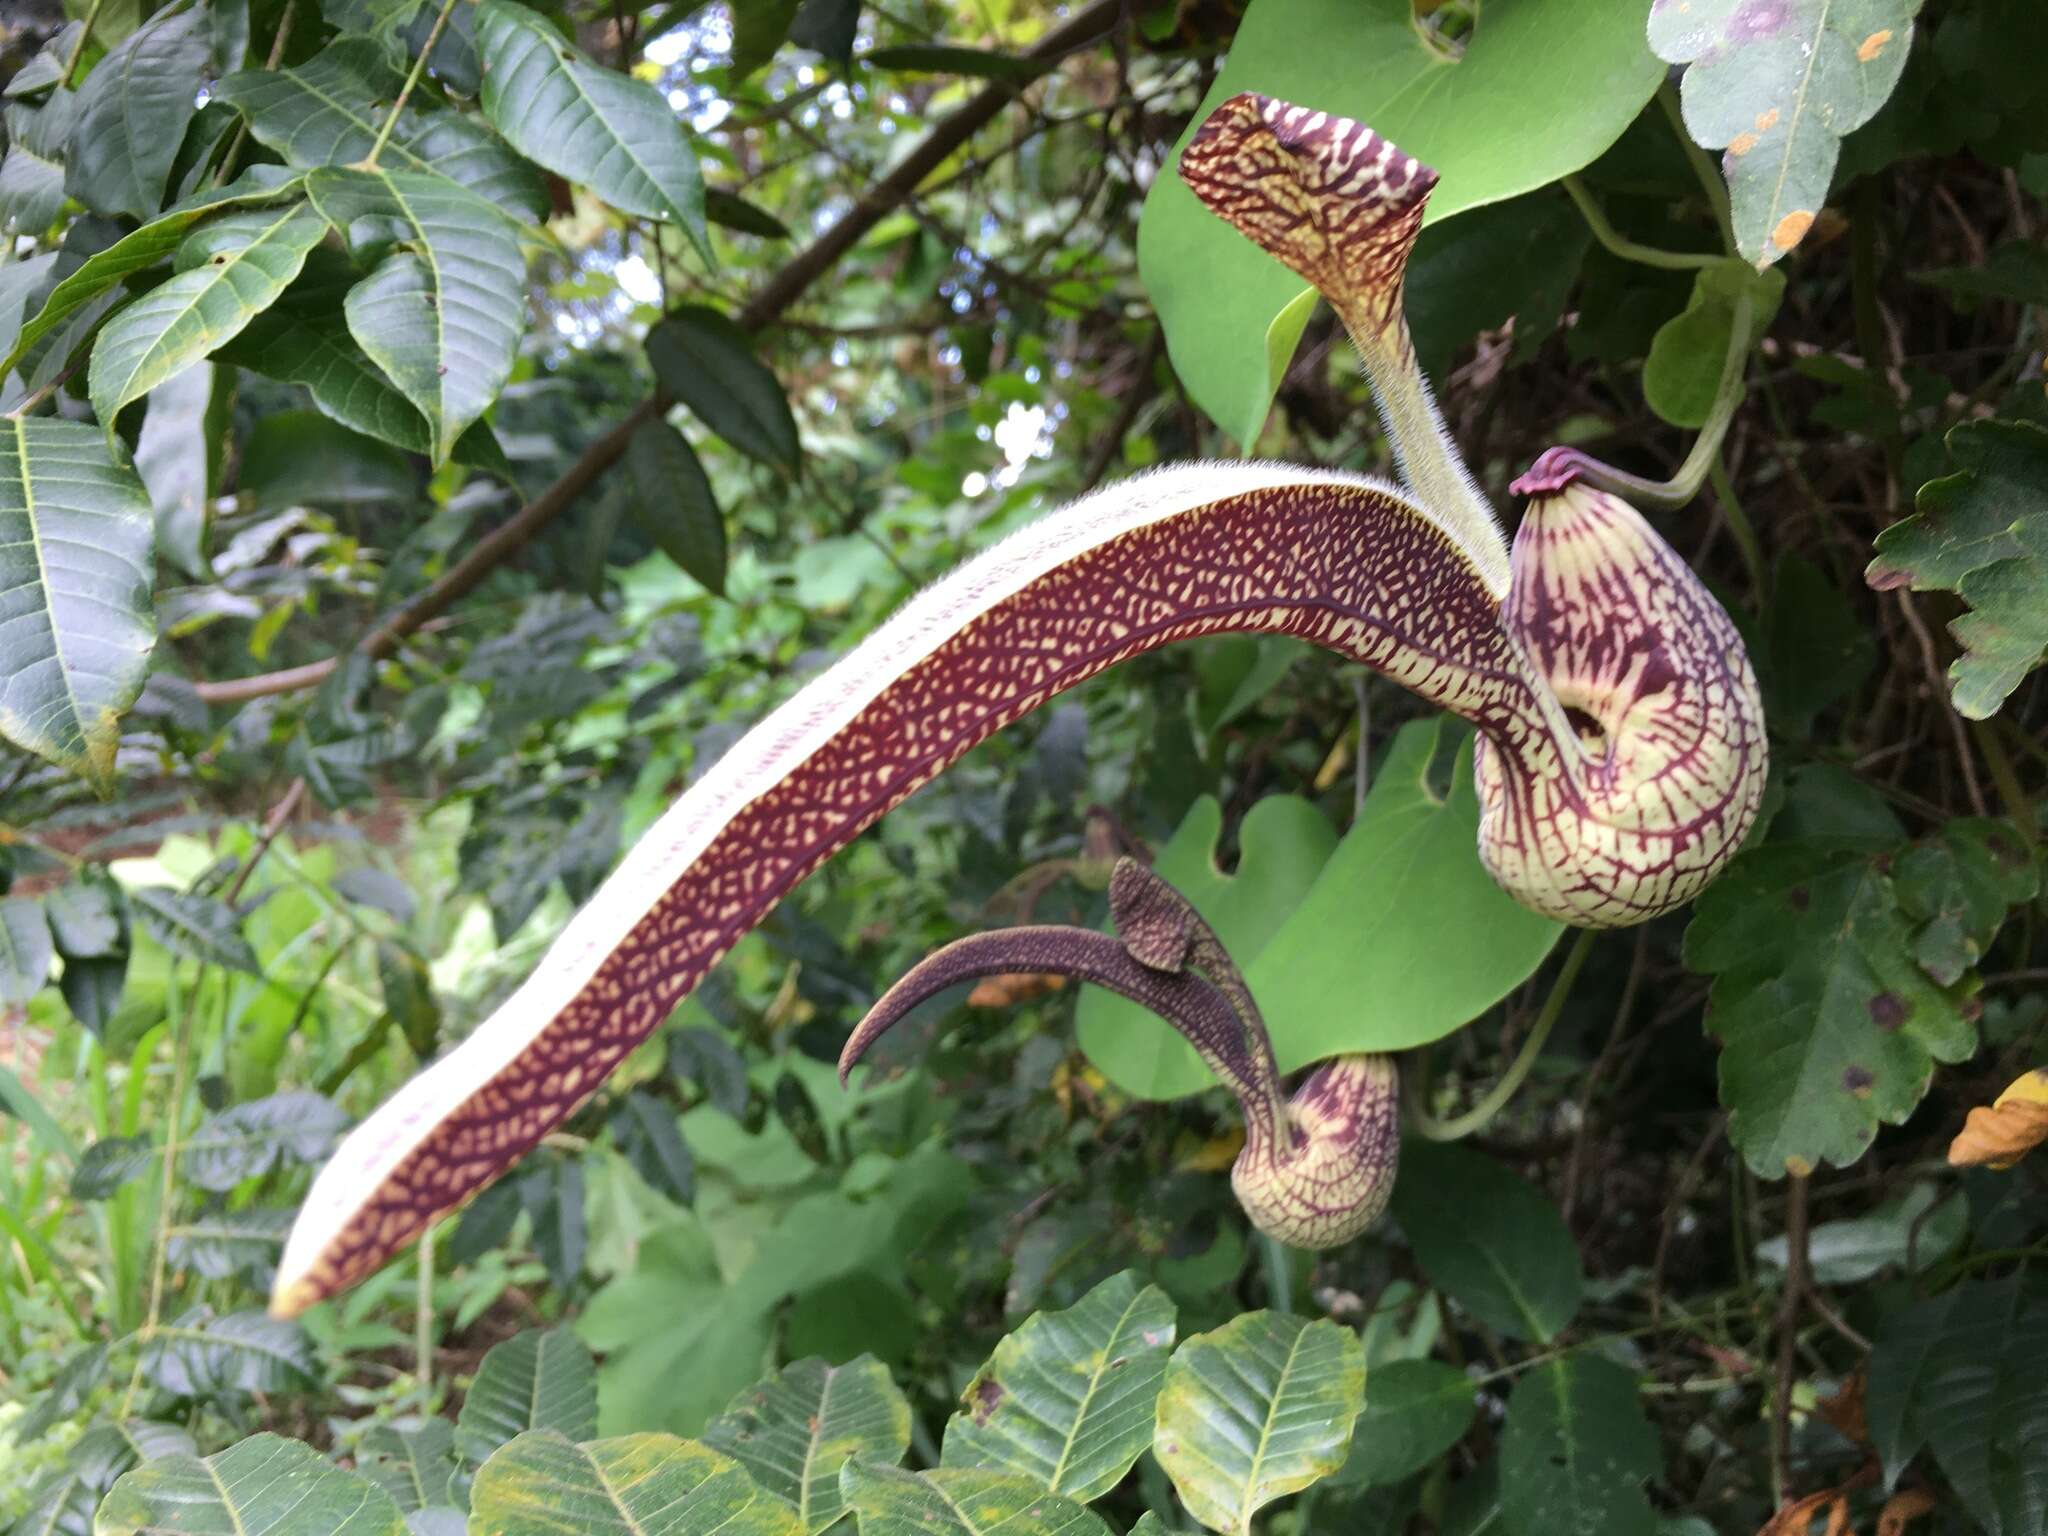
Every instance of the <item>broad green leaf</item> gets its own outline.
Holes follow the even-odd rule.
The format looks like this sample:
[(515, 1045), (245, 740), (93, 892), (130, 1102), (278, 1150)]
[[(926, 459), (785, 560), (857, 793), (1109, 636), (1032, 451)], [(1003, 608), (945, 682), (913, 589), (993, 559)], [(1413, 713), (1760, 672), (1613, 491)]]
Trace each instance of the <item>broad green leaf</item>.
[(1155, 1407), (1175, 1332), (1175, 1305), (1165, 1293), (1127, 1271), (1098, 1285), (1072, 1308), (1036, 1315), (1003, 1340), (962, 1395), (963, 1408), (947, 1422), (941, 1464), (1015, 1472), (1083, 1503), (1102, 1497), (1119, 1483), (1151, 1441)]
[(10, 140), (0, 161), (0, 228), (16, 234), (39, 233), (47, 229), (63, 207), (65, 167), (60, 156), (64, 146), (62, 134), (53, 131), (57, 125), (37, 122), (45, 114), (9, 107), (6, 116)]
[(853, 47), (857, 36), (862, 0), (804, 0), (791, 25), (788, 40), (797, 46), (819, 52), (845, 68), (851, 64)]
[(1989, 252), (1980, 265), (1937, 269), (1910, 273), (1910, 280), (1938, 288), (1964, 299), (2007, 299), (2040, 307), (2048, 307), (2048, 251), (2031, 241), (2015, 240), (2001, 245)]
[(201, 1308), (171, 1323), (160, 1325), (141, 1347), (143, 1374), (153, 1385), (176, 1396), (193, 1398), (310, 1389), (316, 1381), (317, 1363), (310, 1343), (296, 1324), (276, 1319), (258, 1311), (216, 1317)]
[(840, 1469), (854, 1456), (895, 1465), (908, 1448), (911, 1432), (910, 1406), (880, 1361), (864, 1354), (839, 1367), (816, 1358), (795, 1362), (768, 1380), (741, 1393), (703, 1432), (702, 1442), (740, 1462), (764, 1490), (795, 1507), (802, 1531), (812, 1536), (835, 1523), (847, 1510), (840, 1490)]
[(724, 595), (727, 549), (723, 516), (701, 463), (683, 435), (663, 419), (645, 421), (633, 434), (627, 449), (627, 468), (632, 488), (632, 517), (647, 536), (683, 570), (715, 594)]
[(81, 1346), (68, 1355), (48, 1387), (42, 1391), (12, 1427), (17, 1445), (33, 1444), (55, 1425), (68, 1419), (82, 1407), (93, 1392), (108, 1376), (109, 1345), (103, 1342)]
[(596, 1433), (595, 1365), (589, 1351), (567, 1329), (527, 1330), (494, 1347), (486, 1354), (460, 1412), (457, 1428), (457, 1446), (468, 1459), (479, 1463), (516, 1436), (531, 1430), (552, 1430), (576, 1440)]
[(227, 206), (278, 201), (294, 191), (300, 178), (270, 166), (258, 166), (225, 187), (195, 197), (134, 230), (84, 260), (52, 289), (40, 308), (10, 344), (0, 374), (13, 370), (42, 338), (117, 284), (172, 257), (194, 224)]
[(734, 82), (741, 81), (768, 63), (784, 42), (794, 21), (801, 0), (750, 0), (734, 12), (730, 71)]
[[(1562, 189), (1553, 186), (1476, 209), (1426, 230), (1418, 237), (1407, 271), (1403, 300), (1418, 363), (1431, 378), (1443, 379), (1459, 351), (1485, 331), (1512, 325), (1512, 361), (1531, 357), (1553, 333), (1580, 286), (1593, 236), (1582, 214)], [(1597, 302), (1599, 290), (1590, 290), (1589, 302)]]
[(1366, 1487), (1391, 1486), (1434, 1461), (1467, 1434), (1477, 1410), (1478, 1396), (1473, 1381), (1462, 1371), (1432, 1359), (1403, 1359), (1373, 1366), (1369, 1372), (1365, 1408), (1355, 1427), (1348, 1458), (1334, 1479), (1339, 1484)]
[[(231, 75), (219, 82), (215, 94), (241, 111), (254, 138), (282, 155), (290, 165), (306, 169), (354, 165), (368, 156), (403, 80), (381, 49), (368, 39), (343, 36), (302, 64), (278, 70), (254, 70)], [(389, 170), (442, 175), (518, 216), (538, 219), (550, 206), (539, 176), (476, 120), (454, 112), (407, 106), (380, 153), (379, 164)]]
[(444, 462), (465, 430), (488, 408), (508, 380), (525, 320), (525, 266), (513, 228), (490, 203), (443, 177), (385, 170), (325, 169), (309, 173), (306, 187), (316, 207), (361, 257), (390, 248), (369, 274), (349, 291), (344, 307), (350, 334), (429, 423), (434, 463)]
[(1430, 785), (1429, 766), (1445, 740), (1448, 717), (1438, 716), (1404, 725), (1377, 769), (1364, 809), (1271, 940), (1242, 967), (1271, 1029), (1282, 1072), (1342, 1052), (1398, 1050), (1439, 1039), (1474, 1019), (1534, 972), (1558, 939), (1560, 926), (1527, 910), (1498, 888), (1476, 855), (1478, 815), (1469, 738), (1459, 744), (1444, 797)]
[(23, 1005), (45, 984), (55, 951), (42, 903), (28, 898), (10, 897), (0, 900), (0, 1005)]
[(169, 1456), (190, 1456), (197, 1450), (190, 1436), (174, 1426), (132, 1420), (119, 1423), (101, 1423), (86, 1431), (71, 1448), (62, 1471), (53, 1475), (29, 1495), (28, 1509), (10, 1529), (13, 1536), (92, 1536), (94, 1511), (118, 1477), (138, 1464)]
[[(1197, 908), (1241, 967), (1249, 966), (1311, 886), (1338, 841), (1327, 821), (1312, 804), (1294, 796), (1267, 796), (1253, 805), (1239, 829), (1240, 857), (1234, 874), (1226, 875), (1216, 865), (1216, 850), (1222, 827), (1222, 809), (1212, 797), (1197, 799), (1157, 858), (1154, 868)], [(1181, 1035), (1151, 1013), (1104, 989), (1085, 987), (1076, 1010), (1076, 1038), (1092, 1062), (1122, 1090), (1146, 1097), (1169, 1098), (1200, 1091), (1214, 1082), (1199, 1056)], [(1269, 1015), (1268, 1021), (1277, 1038), (1287, 1022)]]
[[(29, 305), (48, 291), (60, 253), (53, 250), (31, 257), (17, 259), (0, 268), (0, 348), (11, 354), (21, 330)], [(8, 369), (0, 368), (0, 378)]]
[(168, 1260), (174, 1268), (210, 1279), (226, 1279), (241, 1276), (262, 1284), (268, 1281), (295, 1213), (281, 1209), (221, 1210), (192, 1221), (174, 1224), (166, 1229)]
[(919, 1473), (855, 1459), (842, 1468), (841, 1481), (845, 1503), (858, 1513), (860, 1536), (990, 1536), (999, 1529), (1003, 1536), (1111, 1536), (1108, 1524), (1075, 1500), (1051, 1493), (1029, 1478), (996, 1471), (945, 1468)]
[(1722, 150), (1738, 250), (1757, 268), (1772, 264), (1803, 239), (1826, 198), (1842, 137), (1870, 120), (1889, 97), (1904, 69), (1922, 0), (1778, 0), (1764, 6), (1740, 0), (1655, 0), (1647, 26), (1650, 45), (1665, 62), (1688, 65), (1680, 89), (1687, 132), (1703, 147)]
[(1732, 1140), (1759, 1177), (1809, 1172), (1824, 1161), (1843, 1167), (1859, 1158), (1882, 1123), (1902, 1123), (1926, 1093), (1936, 1062), (1960, 1062), (1976, 1050), (1977, 1036), (1964, 973), (1988, 944), (2009, 904), (2026, 900), (2038, 886), (2038, 872), (2015, 833), (1995, 825), (1962, 822), (1922, 844), (1902, 848), (1813, 841), (1770, 844), (1743, 854), (1700, 900), (1684, 943), (1687, 966), (1715, 976), (1707, 1027), (1721, 1040), (1720, 1090)]
[(241, 930), (233, 909), (211, 897), (160, 887), (142, 887), (130, 893), (137, 919), (146, 933), (175, 955), (254, 975), (261, 975), (261, 967)]
[(599, 66), (579, 51), (541, 16), (512, 0), (484, 0), (477, 17), (477, 45), (483, 63), (482, 104), (485, 115), (514, 148), (549, 170), (592, 189), (603, 200), (627, 215), (676, 222), (711, 263), (704, 222), (704, 192), (700, 172), (675, 109), (657, 86)]
[(135, 468), (150, 496), (156, 519), (157, 542), (160, 552), (187, 574), (202, 579), (209, 574), (203, 552), (210, 502), (218, 470), (220, 445), (208, 431), (217, 383), (224, 377), (211, 363), (201, 362), (183, 369), (149, 392), (146, 412), (134, 454)]
[(147, 1135), (105, 1137), (92, 1142), (81, 1155), (71, 1173), (69, 1189), (74, 1199), (99, 1200), (109, 1198), (122, 1187), (145, 1172), (156, 1159), (156, 1147)]
[(1580, 1303), (1584, 1283), (1577, 1248), (1556, 1207), (1536, 1189), (1489, 1157), (1463, 1147), (1410, 1140), (1404, 1144), (1392, 1208), (1425, 1276), (1436, 1287), (1492, 1329), (1510, 1337), (1548, 1343), (1571, 1321)]
[(1028, 57), (965, 47), (912, 44), (871, 49), (862, 59), (870, 67), (892, 72), (956, 74), (972, 78), (1027, 81), (1045, 72), (1045, 62)]
[(108, 1495), (93, 1526), (97, 1536), (147, 1536), (174, 1531), (217, 1536), (407, 1536), (403, 1515), (387, 1495), (366, 1480), (327, 1461), (307, 1444), (263, 1432), (202, 1461), (186, 1454), (154, 1460), (121, 1477)]
[(1752, 653), (1764, 690), (1766, 717), (1775, 733), (1796, 737), (1806, 736), (1823, 709), (1853, 693), (1869, 675), (1876, 660), (1876, 640), (1849, 597), (1817, 565), (1790, 553), (1780, 556), (1772, 572), (1772, 601), (1767, 605)]
[(68, 959), (111, 956), (123, 949), (124, 922), (122, 898), (119, 887), (103, 875), (87, 872), (45, 895), (44, 904), (58, 950)]
[(648, 359), (662, 388), (689, 407), (710, 429), (739, 450), (788, 473), (795, 473), (800, 454), (797, 429), (783, 390), (771, 371), (759, 360), (746, 333), (720, 312), (703, 305), (682, 305), (649, 331), (645, 344)]
[(282, 1092), (231, 1107), (203, 1122), (180, 1146), (180, 1172), (187, 1181), (206, 1191), (227, 1192), (246, 1179), (257, 1177), (291, 1163), (304, 1165), (319, 1162), (330, 1152), (348, 1123), (345, 1114), (327, 1098), (309, 1090)]
[(347, 505), (365, 502), (407, 502), (420, 492), (420, 477), (412, 460), (388, 443), (356, 432), (319, 412), (284, 411), (266, 415), (248, 435), (238, 476), (239, 487), (259, 511), (278, 511), (298, 505)]
[(2019, 1277), (1965, 1285), (1919, 1308), (1880, 1334), (1872, 1358), (1868, 1397), (1873, 1437), (1892, 1476), (1919, 1443), (1929, 1443), (1944, 1474), (1988, 1536), (2039, 1536), (2048, 1507), (2048, 1393), (2042, 1390), (2041, 1362), (2048, 1357), (2048, 1298)]
[(428, 1418), (413, 1427), (373, 1426), (364, 1436), (357, 1450), (357, 1471), (383, 1489), (406, 1515), (453, 1502), (451, 1483), (459, 1473), (452, 1425), (442, 1418)]
[(1875, 588), (1954, 591), (1971, 609), (1949, 625), (1963, 651), (1950, 666), (1949, 677), (1956, 710), (1972, 720), (1991, 717), (2048, 652), (2048, 429), (2029, 422), (1975, 421), (1953, 427), (1945, 442), (1959, 471), (1921, 486), (1914, 515), (1880, 532), (1865, 579)]
[(174, 259), (175, 275), (119, 312), (106, 324), (94, 345), (88, 379), (89, 391), (102, 427), (111, 436), (120, 409), (161, 385), (235, 335), (283, 292), (299, 271), (309, 251), (326, 235), (325, 223), (313, 209), (302, 203), (283, 208), (231, 212), (204, 223), (184, 240)]
[(1219, 1330), (1187, 1339), (1171, 1356), (1159, 1396), (1153, 1450), (1191, 1514), (1212, 1531), (1247, 1536), (1254, 1516), (1269, 1502), (1326, 1478), (1343, 1465), (1365, 1397), (1365, 1360), (1357, 1334), (1332, 1322), (1260, 1310), (1237, 1318)]
[(99, 212), (148, 220), (158, 212), (181, 140), (197, 108), (197, 97), (212, 63), (213, 41), (209, 6), (196, 4), (160, 13), (121, 41), (88, 73), (78, 91), (78, 117), (67, 156), (66, 191)]
[(1658, 1526), (1643, 1485), (1661, 1469), (1661, 1453), (1656, 1433), (1643, 1415), (1633, 1377), (1620, 1367), (1595, 1355), (1580, 1353), (1539, 1365), (1515, 1382), (1501, 1434), (1500, 1495), (1504, 1529), (1513, 1536), (1653, 1536)]
[(636, 1090), (625, 1095), (608, 1120), (615, 1140), (630, 1165), (651, 1188), (686, 1206), (694, 1198), (695, 1182), (693, 1158), (681, 1134), (675, 1107), (649, 1093)]
[(130, 471), (116, 464), (101, 433), (82, 423), (15, 417), (0, 429), (0, 676), (0, 734), (19, 747), (84, 775), (104, 791), (112, 786), (120, 718), (141, 690), (154, 642), (153, 583), (153, 515), (142, 486)]
[(1752, 306), (1744, 349), (1752, 348), (1768, 328), (1782, 298), (1785, 278), (1777, 271), (1758, 273), (1735, 257), (1698, 273), (1688, 307), (1657, 330), (1643, 368), (1643, 388), (1646, 401), (1663, 420), (1679, 426), (1699, 429), (1708, 421), (1733, 335), (1737, 298), (1746, 290)]
[[(1965, 1240), (1970, 1219), (1967, 1200), (1940, 1197), (1934, 1184), (1925, 1182), (1909, 1186), (1903, 1193), (1864, 1214), (1813, 1224), (1808, 1235), (1808, 1273), (1818, 1285), (1860, 1285), (1893, 1264), (1921, 1272), (1947, 1258)], [(1756, 1244), (1756, 1258), (1781, 1270), (1788, 1268), (1789, 1241), (1783, 1235)]]
[(1432, 221), (1535, 189), (1590, 163), (1616, 140), (1651, 94), (1663, 72), (1644, 43), (1642, 7), (1627, 0), (1537, 0), (1485, 9), (1458, 57), (1449, 56), (1414, 23), (1411, 0), (1251, 0), (1223, 69), (1148, 192), (1137, 241), (1141, 275), (1165, 329), (1173, 367), (1199, 405), (1244, 446), (1257, 440), (1279, 379), (1268, 363), (1267, 336), (1276, 316), (1302, 293), (1305, 283), (1201, 206), (1175, 174), (1179, 151), (1211, 108), (1246, 89), (1360, 120), (1442, 174), (1426, 215)]
[(731, 192), (715, 188), (706, 188), (706, 216), (708, 221), (736, 231), (765, 238), (786, 239), (792, 234), (789, 228), (771, 214)]
[(699, 1443), (661, 1434), (639, 1434), (575, 1444), (554, 1430), (535, 1430), (520, 1435), (493, 1453), (476, 1474), (471, 1497), (472, 1528), (502, 1536), (556, 1536), (568, 1530), (584, 1536), (799, 1536), (800, 1528), (790, 1506), (764, 1493), (736, 1461)]

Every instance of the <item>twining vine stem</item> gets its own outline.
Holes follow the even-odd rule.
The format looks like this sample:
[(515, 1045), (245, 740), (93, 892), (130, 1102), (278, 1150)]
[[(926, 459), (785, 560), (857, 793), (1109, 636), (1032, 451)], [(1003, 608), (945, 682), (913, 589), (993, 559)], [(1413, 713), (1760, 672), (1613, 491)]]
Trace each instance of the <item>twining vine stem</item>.
[[(777, 319), (887, 215), (903, 204), (957, 149), (1016, 99), (1017, 82), (998, 82), (983, 89), (931, 129), (921, 142), (856, 202), (846, 215), (781, 268), (733, 317), (742, 330), (758, 331)], [(416, 598), (367, 632), (356, 648), (373, 659), (389, 655), (404, 638), (441, 613), (529, 543), (623, 455), (636, 428), (666, 407), (658, 394), (641, 402), (528, 505), (476, 544)], [(196, 682), (195, 693), (208, 704), (225, 704), (316, 687), (335, 671), (341, 658), (330, 657), (319, 662), (245, 678)], [(1026, 55), (1049, 70), (1063, 57), (1102, 39), (1124, 17), (1124, 0), (1097, 0), (1041, 39)]]
[(1644, 245), (1629, 239), (1618, 232), (1578, 175), (1568, 175), (1561, 178), (1562, 185), (1583, 216), (1598, 243), (1620, 258), (1655, 267), (1677, 270), (1694, 270), (1718, 265), (1725, 257), (1708, 253), (1672, 252)]
[(384, 120), (370, 150), (361, 163), (361, 168), (371, 170), (376, 168), (378, 159), (424, 70), (454, 7), (456, 0), (444, 0), (431, 29), (416, 55), (412, 68)]
[[(1595, 929), (1579, 930), (1533, 1026), (1512, 1064), (1489, 1092), (1467, 1112), (1444, 1121), (1431, 1115), (1417, 1093), (1410, 1096), (1411, 1117), (1418, 1133), (1431, 1141), (1456, 1141), (1483, 1129), (1514, 1096), (1533, 1068), (1565, 1004), (1596, 935)], [(1417, 1074), (1404, 1073), (1404, 1084), (1414, 1084)]]

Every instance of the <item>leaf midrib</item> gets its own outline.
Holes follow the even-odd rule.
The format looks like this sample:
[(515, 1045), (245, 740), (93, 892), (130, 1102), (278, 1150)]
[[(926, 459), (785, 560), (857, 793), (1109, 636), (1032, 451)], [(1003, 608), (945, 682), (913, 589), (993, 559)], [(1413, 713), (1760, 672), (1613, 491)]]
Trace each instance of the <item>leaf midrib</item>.
[(22, 505), (37, 571), (37, 580), (43, 596), (43, 614), (51, 639), (52, 653), (57, 661), (59, 678), (69, 707), (80, 750), (86, 761), (90, 762), (91, 752), (86, 733), (86, 718), (72, 683), (71, 669), (66, 659), (61, 628), (56, 621), (53, 590), (38, 519), (36, 497), (31, 474), (31, 462), (27, 435), (29, 423), (24, 419), (16, 417), (13, 422), (18, 472), (22, 489)]

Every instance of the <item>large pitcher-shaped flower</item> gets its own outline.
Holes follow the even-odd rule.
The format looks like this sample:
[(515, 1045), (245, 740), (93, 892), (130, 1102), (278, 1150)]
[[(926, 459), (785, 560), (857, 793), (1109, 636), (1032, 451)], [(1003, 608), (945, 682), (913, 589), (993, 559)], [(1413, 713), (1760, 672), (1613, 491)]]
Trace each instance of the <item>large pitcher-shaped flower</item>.
[[(1207, 202), (1316, 285), (1340, 311), (1370, 370), (1408, 491), (1360, 475), (1262, 464), (1184, 464), (1113, 486), (1052, 514), (938, 582), (743, 739), (636, 844), (519, 990), (464, 1043), (405, 1086), (346, 1140), (315, 1181), (281, 1263), (272, 1308), (290, 1314), (364, 1276), (498, 1175), (571, 1112), (783, 895), (846, 843), (990, 733), (1119, 661), (1175, 640), (1226, 631), (1293, 634), (1369, 666), (1478, 726), (1483, 859), (1504, 888), (1534, 908), (1587, 926), (1634, 923), (1686, 901), (1723, 865), (1754, 817), (1765, 771), (1756, 685), (1730, 621), (1688, 569), (1628, 505), (1573, 479), (1568, 461), (1540, 463), (1513, 551), (1447, 441), (1412, 356), (1401, 311), (1402, 274), (1434, 175), (1356, 123), (1245, 95), (1215, 113), (1183, 155), (1183, 174)], [(1358, 1062), (1337, 1068), (1358, 1103), (1376, 1102), (1383, 1074)]]

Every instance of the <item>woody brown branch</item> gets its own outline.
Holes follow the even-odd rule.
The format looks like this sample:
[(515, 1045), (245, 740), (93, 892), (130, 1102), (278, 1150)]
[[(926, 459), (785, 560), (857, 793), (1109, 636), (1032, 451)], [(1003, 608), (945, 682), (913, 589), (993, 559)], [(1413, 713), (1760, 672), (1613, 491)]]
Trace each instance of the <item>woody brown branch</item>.
[[(991, 83), (937, 125), (897, 166), (873, 185), (836, 224), (786, 263), (733, 317), (742, 330), (757, 331), (775, 320), (885, 217), (909, 200), (928, 176), (1018, 97), (1019, 81)], [(569, 469), (511, 518), (490, 533), (409, 603), (371, 629), (355, 647), (373, 660), (389, 656), (404, 639), (476, 587), (490, 573), (517, 554), (623, 455), (635, 429), (668, 406), (659, 392), (636, 405), (618, 425), (591, 444)], [(337, 669), (340, 656), (318, 662), (244, 678), (196, 683), (195, 692), (208, 704), (229, 704), (316, 687)], [(1025, 55), (1049, 70), (1064, 57), (1104, 38), (1123, 16), (1127, 0), (1097, 0), (1041, 39)]]

